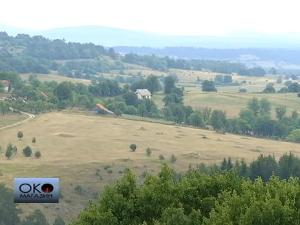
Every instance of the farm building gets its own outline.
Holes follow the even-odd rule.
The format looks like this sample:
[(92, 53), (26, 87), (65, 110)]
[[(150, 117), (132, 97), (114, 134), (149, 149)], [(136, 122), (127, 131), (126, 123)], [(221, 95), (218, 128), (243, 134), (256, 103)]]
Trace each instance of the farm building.
[(97, 104), (92, 108), (91, 108), (89, 112), (91, 113), (95, 113), (95, 114), (100, 112), (101, 114), (105, 114), (116, 115), (111, 111), (109, 110), (101, 104), (97, 103), (99, 104)]
[(151, 99), (152, 94), (146, 89), (137, 89), (135, 93), (137, 95), (138, 99)]
[(7, 80), (0, 80), (0, 87), (3, 87), (5, 92), (9, 92), (11, 89), (11, 85), (9, 81)]

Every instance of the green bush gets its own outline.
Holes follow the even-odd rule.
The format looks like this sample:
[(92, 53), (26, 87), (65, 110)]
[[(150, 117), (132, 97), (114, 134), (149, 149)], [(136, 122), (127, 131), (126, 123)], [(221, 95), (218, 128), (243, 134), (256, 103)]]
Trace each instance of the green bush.
[(135, 151), (137, 147), (136, 144), (132, 144), (131, 143), (130, 148), (133, 152)]
[(152, 152), (152, 150), (148, 147), (146, 150), (147, 157), (148, 156), (150, 156)]
[(164, 160), (165, 159), (163, 155), (159, 155), (159, 159), (162, 160)]
[(23, 149), (23, 153), (25, 157), (30, 157), (32, 153), (32, 151), (30, 147), (28, 146)]
[(41, 152), (39, 150), (35, 152), (35, 156), (36, 158), (40, 158), (41, 156)]

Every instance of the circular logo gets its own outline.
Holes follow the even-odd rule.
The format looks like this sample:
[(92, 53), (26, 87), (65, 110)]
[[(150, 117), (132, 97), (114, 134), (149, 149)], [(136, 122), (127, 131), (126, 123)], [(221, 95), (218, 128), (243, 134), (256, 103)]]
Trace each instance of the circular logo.
[(52, 185), (47, 183), (48, 184), (43, 184), (41, 188), (41, 189), (44, 193), (48, 193), (47, 194), (52, 192), (54, 188)]

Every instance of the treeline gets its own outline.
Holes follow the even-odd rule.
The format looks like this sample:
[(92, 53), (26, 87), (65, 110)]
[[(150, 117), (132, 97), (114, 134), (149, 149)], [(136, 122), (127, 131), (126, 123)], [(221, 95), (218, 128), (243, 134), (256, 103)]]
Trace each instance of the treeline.
[(0, 36), (1, 46), (5, 47), (8, 51), (11, 47), (23, 48), (25, 56), (27, 55), (38, 58), (42, 58), (52, 60), (78, 59), (92, 59), (100, 55), (109, 55), (108, 51), (102, 46), (89, 43), (83, 44), (79, 43), (69, 42), (68, 43), (64, 40), (57, 39), (53, 40), (50, 40), (42, 36), (35, 36), (31, 37), (26, 34), (19, 34), (14, 37), (9, 35), (5, 32), (0, 32)]
[(273, 174), (281, 179), (287, 179), (291, 177), (295, 177), (300, 178), (300, 158), (291, 153), (284, 153), (277, 161), (273, 155), (265, 156), (261, 154), (257, 159), (252, 161), (251, 163), (247, 164), (244, 159), (236, 159), (234, 162), (231, 157), (224, 158), (221, 164), (219, 165), (216, 164), (208, 166), (203, 163), (199, 164), (194, 169), (190, 164), (189, 168), (189, 172), (194, 171), (198, 171), (202, 172), (206, 174), (213, 174), (222, 173), (222, 171), (235, 171), (237, 175), (247, 179), (249, 178), (253, 181), (258, 178), (260, 178), (265, 182), (269, 181)]
[(154, 55), (148, 56), (150, 55), (140, 55), (132, 53), (127, 53), (122, 60), (123, 62), (137, 64), (141, 65), (157, 70), (163, 71), (167, 71), (171, 68), (189, 70), (208, 70), (214, 72), (227, 74), (236, 73), (247, 76), (256, 76), (261, 77), (266, 75), (266, 71), (260, 67), (247, 68), (244, 64), (240, 63), (236, 63), (227, 61), (222, 61), (198, 59), (187, 60), (185, 59), (174, 59), (167, 56), (163, 58)]
[[(124, 57), (115, 52), (113, 48), (106, 49), (102, 46), (89, 43), (84, 44), (69, 42), (68, 43), (64, 40), (50, 40), (42, 36), (35, 36), (31, 37), (26, 34), (19, 34), (14, 37), (10, 36), (5, 32), (0, 32), (0, 63), (0, 71), (15, 71), (21, 73), (39, 73), (48, 74), (52, 71), (56, 71), (61, 75), (73, 77), (92, 79), (91, 74), (101, 73), (105, 72), (107, 73), (111, 70), (122, 70), (127, 67), (121, 62), (143, 65), (152, 69), (166, 72), (172, 68), (191, 70), (208, 70), (215, 72), (228, 74), (233, 73), (237, 73), (241, 75), (258, 76), (263, 76), (267, 73), (261, 67), (247, 68), (244, 64), (238, 63), (234, 63), (226, 61), (204, 60), (195, 60), (175, 59), (168, 57), (163, 58), (153, 55), (139, 55), (131, 53), (125, 55)], [(101, 58), (100, 56), (108, 56), (115, 60), (112, 62)], [(53, 60), (74, 60), (70, 62), (65, 62), (58, 63)], [(89, 59), (96, 59), (96, 61), (86, 61)], [(79, 59), (85, 59), (85, 61), (76, 61)]]
[(300, 197), (298, 192), (299, 186), (299, 179), (292, 177), (285, 180), (280, 180), (277, 176), (272, 176), (265, 184), (261, 178), (254, 179), (253, 181), (243, 178), (237, 174), (235, 170), (211, 174), (206, 174), (199, 171), (193, 170), (183, 175), (179, 176), (165, 164), (158, 175), (148, 175), (141, 186), (137, 184), (136, 176), (127, 168), (122, 180), (117, 182), (112, 186), (106, 187), (102, 195), (96, 203), (90, 201), (86, 209), (81, 212), (71, 225), (96, 224), (116, 224), (132, 225), (145, 224), (162, 225), (175, 224), (186, 225), (201, 224), (205, 225), (216, 224), (300, 224), (299, 216), (300, 204), (298, 204)]
[(154, 54), (160, 57), (171, 56), (180, 58), (195, 59), (200, 59), (223, 60), (239, 60), (241, 55), (253, 55), (265, 61), (281, 61), (290, 63), (295, 64), (300, 64), (300, 49), (286, 49), (258, 48), (236, 49), (220, 49), (206, 48), (184, 47), (167, 47), (159, 49), (157, 48), (144, 47), (124, 46), (115, 46), (114, 49), (119, 52), (132, 53), (143, 55), (145, 54), (150, 55)]
[[(238, 117), (232, 118), (226, 118), (226, 112), (221, 110), (212, 110), (211, 108), (205, 107), (195, 110), (190, 106), (185, 106), (183, 102), (184, 98), (184, 89), (176, 86), (176, 77), (170, 76), (165, 77), (162, 85), (157, 76), (151, 75), (144, 79), (120, 87), (118, 82), (113, 80), (94, 80), (89, 86), (79, 83), (63, 82), (59, 84), (54, 81), (41, 83), (35, 76), (31, 76), (28, 85), (22, 84), (15, 74), (12, 79), (5, 73), (0, 73), (0, 79), (6, 78), (12, 82), (13, 86), (13, 95), (24, 98), (28, 101), (18, 99), (14, 101), (1, 102), (0, 107), (0, 111), (4, 114), (8, 112), (10, 107), (19, 110), (34, 113), (48, 112), (55, 109), (64, 109), (70, 107), (83, 107), (89, 109), (96, 103), (102, 103), (110, 110), (114, 112), (118, 112), (118, 115), (126, 114), (161, 119), (184, 125), (197, 127), (208, 129), (211, 127), (217, 132), (238, 134), (296, 142), (300, 142), (300, 120), (298, 112), (295, 110), (288, 117), (286, 107), (275, 107), (276, 120), (271, 119), (271, 102), (264, 98), (254, 98), (248, 101), (247, 108), (241, 110)], [(147, 99), (139, 100), (135, 93), (136, 89), (147, 89), (153, 94), (163, 89), (165, 95), (162, 100), (164, 103), (164, 107), (159, 109), (152, 99)], [(216, 91), (213, 82), (206, 81), (202, 83), (203, 88), (207, 88), (211, 91)], [(14, 84), (18, 84), (18, 88), (14, 88)]]
[[(107, 60), (103, 60), (100, 56), (109, 56), (114, 59), (117, 59), (117, 55), (112, 48), (107, 50), (102, 46), (89, 43), (83, 44), (79, 43), (67, 42), (64, 40), (50, 40), (42, 36), (35, 36), (31, 37), (26, 34), (19, 34), (14, 37), (10, 36), (5, 32), (0, 32), (0, 71), (14, 71), (20, 73), (38, 73), (47, 74), (55, 71), (62, 75), (72, 77), (92, 79), (91, 74), (95, 74), (101, 72), (108, 72), (111, 70), (124, 68), (123, 63), (119, 61), (109, 63)], [(74, 61), (57, 63), (55, 60), (72, 60)], [(78, 59), (84, 59), (88, 61), (76, 61)], [(95, 59), (97, 60), (89, 61), (87, 59)]]

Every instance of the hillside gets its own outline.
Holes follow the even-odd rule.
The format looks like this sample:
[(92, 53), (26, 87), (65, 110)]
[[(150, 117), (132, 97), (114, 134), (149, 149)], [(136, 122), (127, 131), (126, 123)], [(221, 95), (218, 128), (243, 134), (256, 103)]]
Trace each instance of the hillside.
[[(133, 169), (141, 181), (145, 172), (157, 174), (162, 164), (158, 157), (162, 154), (168, 162), (173, 153), (178, 160), (171, 166), (179, 172), (185, 172), (190, 164), (194, 166), (203, 162), (207, 164), (220, 163), (224, 157), (232, 157), (232, 160), (244, 158), (249, 163), (261, 154), (273, 154), (278, 158), (284, 153), (290, 151), (300, 157), (299, 144), (252, 138), (227, 134), (218, 134), (212, 131), (151, 123), (126, 120), (121, 118), (104, 117), (67, 111), (59, 113), (51, 113), (40, 115), (26, 124), (0, 131), (2, 146), (6, 146), (10, 142), (18, 148), (19, 153), (8, 161), (2, 153), (0, 159), (2, 176), (0, 176), (0, 181), (11, 187), (13, 177), (41, 176), (46, 177), (59, 177), (61, 181), (61, 189), (63, 196), (59, 204), (32, 204), (20, 205), (24, 211), (24, 216), (35, 209), (41, 209), (52, 222), (57, 214), (67, 219), (73, 218), (84, 206), (87, 200), (95, 198), (103, 189), (105, 185), (114, 183), (114, 181), (122, 176), (122, 171), (127, 167)], [(29, 158), (24, 158), (20, 152), (27, 145), (31, 146), (33, 151), (40, 150), (42, 155), (41, 159)], [(136, 152), (130, 152), (129, 146), (134, 142), (137, 146)], [(19, 130), (25, 134), (22, 140), (18, 140), (16, 134)], [(150, 157), (146, 155), (146, 147), (153, 149)], [(78, 185), (83, 191), (81, 195), (75, 191)], [(32, 137), (36, 138), (37, 142), (34, 146), (31, 142)]]

